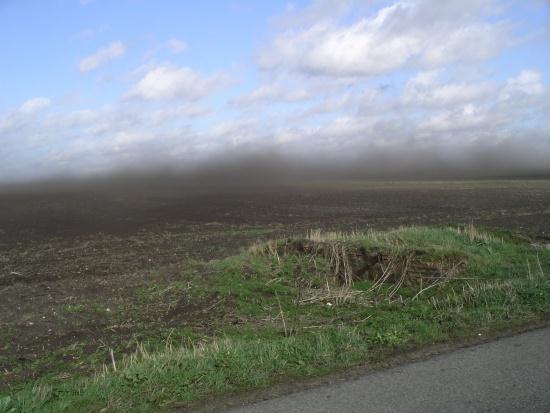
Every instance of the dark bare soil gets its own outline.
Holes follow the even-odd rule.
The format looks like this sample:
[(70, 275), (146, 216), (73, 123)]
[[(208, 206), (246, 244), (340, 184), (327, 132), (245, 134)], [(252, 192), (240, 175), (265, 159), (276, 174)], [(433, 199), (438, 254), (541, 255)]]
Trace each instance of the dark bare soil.
[[(7, 386), (46, 374), (66, 375), (91, 370), (90, 357), (105, 362), (108, 347), (130, 352), (138, 340), (168, 334), (171, 328), (185, 327), (197, 334), (216, 335), (216, 325), (242, 322), (220, 307), (217, 297), (202, 297), (199, 301), (185, 295), (186, 285), (185, 273), (193, 262), (227, 256), (259, 239), (273, 238), (319, 228), (324, 230), (381, 229), (403, 225), (427, 225), (473, 223), (479, 226), (514, 230), (538, 243), (548, 243), (550, 238), (550, 181), (402, 182), (360, 182), (301, 184), (264, 188), (188, 192), (182, 189), (144, 192), (66, 190), (25, 193), (0, 193), (0, 384)], [(171, 293), (175, 280), (181, 284), (177, 292)]]

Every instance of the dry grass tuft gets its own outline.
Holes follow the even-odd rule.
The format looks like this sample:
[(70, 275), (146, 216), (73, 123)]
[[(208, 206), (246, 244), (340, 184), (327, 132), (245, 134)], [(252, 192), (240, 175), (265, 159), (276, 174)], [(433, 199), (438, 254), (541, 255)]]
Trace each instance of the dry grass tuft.
[[(308, 231), (304, 238), (263, 242), (254, 245), (249, 249), (252, 253), (275, 258), (280, 264), (282, 255), (298, 255), (308, 257), (315, 266), (315, 271), (318, 275), (317, 260), (321, 259), (328, 264), (329, 271), (324, 274), (325, 282), (314, 286), (307, 282), (298, 285), (298, 297), (296, 301), (299, 304), (324, 303), (331, 305), (341, 305), (349, 302), (370, 304), (368, 297), (379, 297), (383, 294), (385, 299), (390, 302), (399, 297), (401, 287), (415, 285), (419, 287), (418, 293), (411, 300), (415, 300), (426, 291), (443, 285), (456, 278), (466, 263), (462, 260), (448, 262), (441, 260), (431, 262), (414, 250), (406, 255), (403, 254), (402, 241), (399, 236), (390, 239), (386, 233), (372, 231), (362, 232), (322, 232), (318, 229)], [(388, 252), (371, 251), (351, 241), (366, 240), (389, 245)], [(352, 288), (355, 280), (371, 280), (374, 284), (366, 291), (359, 291)], [(489, 239), (486, 235), (470, 226), (465, 230), (469, 237), (477, 239)], [(418, 229), (413, 228), (405, 230), (414, 231)]]
[(331, 288), (324, 287), (320, 288), (310, 288), (301, 290), (300, 297), (296, 300), (298, 304), (303, 305), (308, 304), (321, 303), (327, 306), (339, 306), (350, 303), (364, 305), (372, 305), (373, 301), (369, 299), (369, 295), (363, 291), (355, 290), (346, 286), (342, 287), (333, 287)]
[(455, 232), (460, 235), (464, 235), (468, 237), (470, 241), (486, 243), (491, 242), (498, 242), (502, 243), (503, 241), (502, 239), (498, 239), (476, 228), (473, 224), (474, 223), (470, 223), (462, 227), (450, 228)]

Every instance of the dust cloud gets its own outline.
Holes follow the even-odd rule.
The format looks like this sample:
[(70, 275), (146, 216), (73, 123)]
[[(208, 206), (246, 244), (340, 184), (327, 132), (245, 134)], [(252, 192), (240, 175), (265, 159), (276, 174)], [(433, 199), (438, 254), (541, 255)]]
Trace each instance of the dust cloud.
[(0, 185), (0, 194), (21, 193), (92, 192), (172, 192), (188, 193), (248, 190), (297, 184), (303, 182), (320, 182), (350, 180), (451, 180), (494, 179), (541, 179), (550, 178), (550, 152), (537, 151), (518, 145), (464, 148), (453, 150), (422, 149), (401, 147), (388, 149), (372, 148), (353, 155), (341, 156), (337, 159), (321, 152), (314, 155), (291, 155), (275, 150), (259, 150), (242, 153), (237, 151), (223, 153), (198, 162), (188, 163), (157, 159), (153, 162), (143, 163), (138, 166), (115, 167), (101, 173), (83, 175), (68, 173), (22, 182), (7, 182)]

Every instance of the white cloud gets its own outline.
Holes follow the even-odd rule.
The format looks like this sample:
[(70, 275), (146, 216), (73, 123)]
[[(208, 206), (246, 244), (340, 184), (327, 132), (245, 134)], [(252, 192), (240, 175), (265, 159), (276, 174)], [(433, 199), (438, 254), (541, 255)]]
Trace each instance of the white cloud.
[(451, 62), (477, 62), (496, 56), (508, 43), (507, 26), (500, 22), (488, 23), (483, 21), (481, 12), (487, 12), (486, 2), (463, 2), (451, 1), (445, 2), (425, 1), (402, 1), (381, 9), (373, 16), (362, 18), (351, 24), (342, 24), (333, 19), (314, 23), (310, 27), (288, 30), (278, 36), (259, 53), (259, 64), (262, 69), (271, 70), (291, 71), (306, 74), (347, 77), (366, 77), (380, 75), (405, 67), (416, 67), (435, 68)]
[(126, 98), (137, 98), (147, 100), (172, 100), (176, 99), (195, 100), (206, 96), (211, 93), (222, 85), (223, 81), (222, 77), (215, 77), (205, 78), (191, 69), (186, 67), (175, 67), (166, 65), (162, 65), (149, 70), (142, 79), (137, 82), (126, 94)]
[(452, 110), (446, 110), (431, 117), (425, 121), (420, 122), (418, 125), (418, 131), (422, 133), (425, 132), (446, 132), (459, 130), (463, 130), (480, 127), (486, 119), (485, 113), (479, 108), (471, 104), (468, 104), (462, 107)]
[[(0, 141), (3, 136), (8, 135), (17, 136), (18, 131), (21, 133), (26, 126), (34, 124), (36, 119), (43, 115), (39, 114), (51, 105), (50, 99), (43, 97), (37, 97), (27, 100), (18, 107), (7, 112), (4, 116), (0, 116)], [(39, 136), (39, 131), (35, 132), (35, 136)]]
[(170, 51), (174, 54), (178, 54), (183, 52), (187, 50), (188, 46), (186, 42), (173, 38), (169, 40), (167, 44)]
[(109, 139), (109, 144), (113, 147), (117, 149), (141, 143), (145, 141), (153, 139), (151, 135), (142, 131), (137, 131), (119, 131), (113, 135), (112, 139)]
[(464, 103), (470, 103), (491, 96), (496, 89), (494, 85), (486, 82), (478, 83), (468, 83), (464, 82), (452, 83), (441, 83), (438, 78), (441, 73), (438, 71), (431, 71), (427, 72), (420, 72), (406, 83), (403, 93), (402, 100), (406, 105), (427, 106), (439, 107)]
[(262, 85), (256, 89), (246, 94), (233, 99), (231, 103), (232, 103), (238, 106), (248, 106), (260, 103), (264, 103), (285, 102), (289, 103), (294, 102), (302, 102), (311, 98), (310, 94), (305, 89), (294, 89), (291, 87), (285, 87), (272, 83)]
[(51, 105), (50, 99), (43, 97), (38, 97), (29, 100), (23, 103), (20, 107), (20, 112), (27, 114), (31, 114), (38, 111), (45, 109)]
[(426, 46), (419, 56), (420, 63), (427, 67), (439, 67), (451, 62), (472, 62), (483, 61), (495, 57), (503, 48), (508, 42), (506, 36), (506, 26), (502, 24), (496, 24), (473, 24), (469, 26), (455, 28), (446, 36), (438, 40), (434, 39), (427, 41)]
[(508, 98), (514, 94), (519, 92), (528, 95), (538, 95), (544, 92), (544, 86), (542, 82), (542, 76), (538, 71), (523, 69), (516, 77), (510, 78), (507, 80), (501, 96), (503, 98)]
[(260, 57), (260, 67), (267, 69), (277, 68), (294, 70), (308, 74), (315, 74), (341, 76), (369, 76), (381, 74), (387, 71), (395, 69), (404, 64), (414, 53), (418, 46), (417, 40), (411, 37), (400, 36), (385, 42), (381, 39), (368, 33), (367, 27), (370, 22), (363, 20), (353, 25), (342, 29), (327, 25), (316, 25), (306, 31), (299, 33), (290, 32), (275, 39), (271, 47), (262, 53)]
[(69, 129), (92, 124), (100, 119), (99, 113), (95, 111), (87, 109), (82, 110), (76, 110), (50, 117), (46, 123), (46, 128), (54, 128)]
[(99, 49), (95, 53), (80, 60), (78, 67), (81, 72), (86, 72), (94, 70), (107, 63), (113, 60), (122, 56), (125, 52), (125, 48), (123, 44), (119, 41), (112, 43), (105, 47)]

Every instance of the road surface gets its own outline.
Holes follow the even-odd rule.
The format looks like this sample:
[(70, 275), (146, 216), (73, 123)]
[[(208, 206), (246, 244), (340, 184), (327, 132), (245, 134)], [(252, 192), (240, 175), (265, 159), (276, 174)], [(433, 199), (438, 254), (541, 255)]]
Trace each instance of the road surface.
[(347, 380), (230, 410), (234, 413), (309, 412), (461, 412), (550, 412), (550, 328), (545, 328), (436, 356), (429, 359), (368, 374), (352, 380)]

